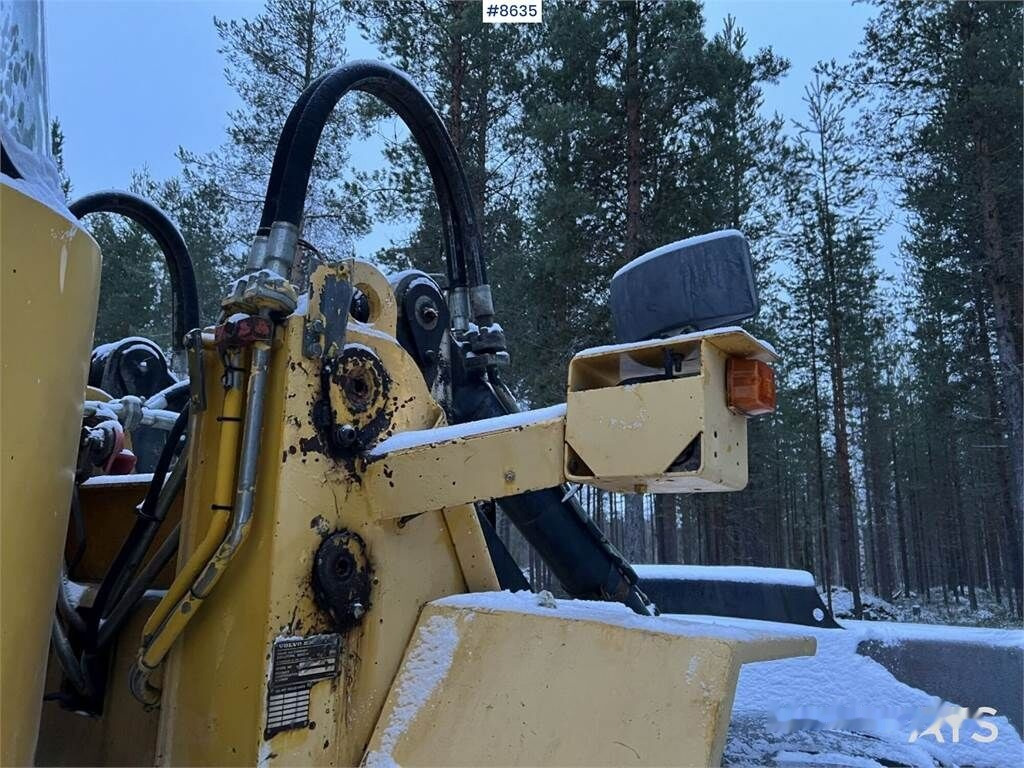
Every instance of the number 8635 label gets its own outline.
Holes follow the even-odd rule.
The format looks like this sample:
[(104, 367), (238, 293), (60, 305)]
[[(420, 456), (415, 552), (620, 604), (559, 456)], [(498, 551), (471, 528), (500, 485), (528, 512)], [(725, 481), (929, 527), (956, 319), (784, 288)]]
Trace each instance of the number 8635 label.
[(521, 0), (514, 2), (507, 0), (483, 0), (482, 4), (483, 23), (540, 23), (542, 19), (542, 0)]

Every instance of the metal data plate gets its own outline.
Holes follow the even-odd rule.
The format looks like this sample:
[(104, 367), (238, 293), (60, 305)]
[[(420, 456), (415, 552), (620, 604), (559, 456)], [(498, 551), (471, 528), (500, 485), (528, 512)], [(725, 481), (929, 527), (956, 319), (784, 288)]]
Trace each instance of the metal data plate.
[(307, 727), (309, 722), (310, 689), (315, 683), (331, 679), (338, 675), (341, 640), (340, 634), (324, 634), (305, 637), (280, 637), (274, 641), (272, 652), (272, 666), (268, 692), (266, 738), (285, 730)]

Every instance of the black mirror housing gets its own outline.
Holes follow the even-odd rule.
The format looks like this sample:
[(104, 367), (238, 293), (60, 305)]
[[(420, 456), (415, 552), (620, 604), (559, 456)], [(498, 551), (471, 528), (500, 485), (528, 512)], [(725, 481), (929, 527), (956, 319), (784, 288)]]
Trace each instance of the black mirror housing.
[(615, 335), (620, 344), (671, 335), (688, 331), (701, 331), (733, 324), (756, 315), (759, 305), (749, 247), (743, 234), (736, 230), (724, 230), (667, 244), (638, 257), (617, 271), (611, 281), (610, 305)]

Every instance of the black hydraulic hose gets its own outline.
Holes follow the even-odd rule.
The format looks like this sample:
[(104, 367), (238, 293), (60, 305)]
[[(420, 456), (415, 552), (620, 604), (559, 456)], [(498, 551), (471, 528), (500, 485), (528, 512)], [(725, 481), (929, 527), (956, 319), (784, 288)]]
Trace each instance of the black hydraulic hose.
[(186, 244), (179, 230), (164, 212), (152, 203), (137, 195), (121, 191), (101, 191), (79, 198), (70, 204), (69, 209), (78, 218), (95, 213), (107, 213), (116, 214), (129, 218), (141, 226), (155, 239), (165, 258), (172, 285), (174, 310), (172, 347), (176, 350), (184, 349), (184, 339), (187, 332), (200, 326), (198, 290), (192, 261)]
[(501, 589), (512, 591), (530, 591), (530, 585), (523, 573), (495, 529), (490, 519), (478, 507), (477, 512), (478, 521), (484, 536), (485, 542)]
[(278, 205), (281, 182), (294, 137), (296, 126), (311, 95), (327, 75), (325, 74), (313, 80), (301, 94), (287, 117), (279, 138), (272, 164), (259, 225), (259, 234), (267, 234), (274, 220)]
[(66, 561), (62, 559), (57, 596), (57, 610), (58, 616), (79, 634), (84, 634), (87, 629), (84, 618), (76, 610), (76, 606), (72, 604), (72, 600), (67, 590), (67, 584), (69, 580)]
[(292, 108), (300, 112), (281, 182), (274, 222), (287, 222), (298, 228), (303, 214), (314, 157), (322, 132), (336, 104), (350, 90), (362, 91), (375, 96), (393, 109), (408, 127), (424, 156), (431, 174), (440, 209), (451, 288), (483, 286), (487, 283), (479, 226), (465, 173), (453, 143), (441, 119), (425, 96), (405, 73), (384, 63), (369, 61), (354, 61), (331, 70), (317, 83), (306, 89), (304, 106)]
[[(160, 526), (170, 504), (158, 505), (170, 464), (189, 420), (189, 409), (187, 405), (179, 415), (168, 435), (154, 470), (153, 477), (132, 529), (129, 533), (100, 585), (90, 616), (88, 644), (95, 647), (99, 625), (113, 603), (121, 597), (130, 580), (134, 577)], [(179, 485), (185, 470), (184, 462), (188, 459), (182, 456), (173, 474), (176, 481), (174, 485)]]
[(67, 679), (80, 694), (87, 696), (91, 695), (92, 689), (91, 682), (88, 676), (83, 670), (67, 635), (56, 616), (55, 615), (51, 627), (51, 639), (55, 654)]
[(166, 565), (177, 552), (180, 544), (180, 523), (178, 523), (125, 591), (120, 599), (109, 613), (109, 617), (102, 622), (97, 637), (97, 648), (102, 649), (116, 636), (118, 631)]

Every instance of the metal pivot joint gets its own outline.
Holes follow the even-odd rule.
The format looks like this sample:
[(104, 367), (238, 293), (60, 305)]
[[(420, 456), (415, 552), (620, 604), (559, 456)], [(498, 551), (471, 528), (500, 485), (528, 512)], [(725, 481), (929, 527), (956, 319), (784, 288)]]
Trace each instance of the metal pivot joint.
[(370, 607), (370, 568), (363, 539), (357, 533), (347, 530), (340, 530), (326, 537), (318, 549), (314, 562), (312, 578), (315, 599), (319, 608), (328, 614), (337, 630), (344, 631), (359, 623)]

